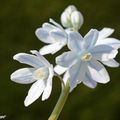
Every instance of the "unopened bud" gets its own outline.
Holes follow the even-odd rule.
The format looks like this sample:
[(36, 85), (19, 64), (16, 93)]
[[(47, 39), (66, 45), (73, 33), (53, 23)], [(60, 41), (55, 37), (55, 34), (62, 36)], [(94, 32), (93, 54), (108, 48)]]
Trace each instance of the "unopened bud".
[(78, 9), (73, 5), (71, 5), (69, 6), (64, 10), (70, 14)]
[(67, 28), (71, 28), (75, 30), (79, 30), (81, 26), (83, 23), (83, 18), (82, 14), (78, 11), (77, 12), (77, 8), (75, 6), (71, 5), (67, 7), (64, 11), (61, 16), (61, 22), (63, 26)]
[(61, 22), (64, 27), (69, 28), (67, 27), (72, 27), (70, 14), (67, 12), (63, 12), (61, 16)]
[(75, 30), (79, 30), (83, 23), (83, 18), (82, 14), (78, 11), (74, 11), (71, 15), (71, 21), (72, 25)]

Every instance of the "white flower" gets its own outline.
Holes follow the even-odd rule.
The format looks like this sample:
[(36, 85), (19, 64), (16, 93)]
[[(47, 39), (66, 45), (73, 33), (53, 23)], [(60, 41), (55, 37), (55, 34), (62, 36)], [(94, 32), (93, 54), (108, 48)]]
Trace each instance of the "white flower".
[[(117, 40), (117, 42), (114, 46), (114, 42), (115, 44), (116, 40), (112, 39), (112, 42), (110, 44), (106, 44), (106, 42), (102, 44), (97, 44), (97, 41), (103, 41), (99, 39), (101, 38), (99, 37), (105, 36), (101, 31), (99, 35), (99, 33), (97, 30), (93, 29), (91, 30), (90, 30), (84, 38), (77, 32), (70, 32), (68, 35), (68, 46), (71, 51), (67, 52), (64, 53), (56, 58), (56, 63), (61, 66), (67, 68), (67, 72), (66, 72), (64, 77), (64, 81), (68, 80), (70, 81), (70, 85), (71, 91), (77, 86), (77, 84), (81, 83), (81, 82), (91, 88), (95, 88), (97, 84), (97, 82), (100, 83), (105, 83), (109, 82), (110, 79), (108, 74), (105, 68), (101, 63), (111, 67), (117, 67), (120, 65), (114, 59), (118, 52), (116, 47), (115, 46), (117, 46), (118, 43), (120, 48), (120, 41)], [(59, 67), (57, 67), (58, 69), (58, 73), (59, 71)], [(105, 41), (107, 39), (106, 37)], [(62, 73), (61, 70), (60, 72)], [(112, 43), (113, 41), (113, 45)], [(64, 72), (64, 69), (63, 70)]]
[(35, 33), (39, 40), (40, 40), (45, 43), (49, 44), (51, 45), (47, 45), (40, 49), (40, 54), (44, 55), (47, 54), (51, 53), (52, 54), (56, 53), (58, 51), (67, 44), (67, 34), (65, 30), (57, 23), (51, 19), (50, 18), (50, 22), (53, 24), (48, 23), (44, 23), (41, 28), (38, 28)]
[(67, 7), (64, 11), (61, 16), (61, 22), (64, 27), (73, 29), (78, 31), (82, 25), (84, 20), (83, 17), (83, 15), (79, 12), (81, 11), (78, 11), (76, 7), (72, 5), (71, 5)]
[(17, 83), (26, 84), (33, 83), (24, 102), (25, 106), (27, 106), (34, 102), (37, 99), (42, 95), (42, 100), (46, 100), (50, 96), (52, 88), (52, 84), (53, 72), (53, 66), (42, 56), (35, 50), (31, 51), (31, 52), (36, 55), (32, 55), (24, 53), (20, 53), (16, 54), (13, 58), (21, 63), (27, 64), (33, 67), (23, 68), (18, 70), (14, 72), (11, 76), (11, 80)]

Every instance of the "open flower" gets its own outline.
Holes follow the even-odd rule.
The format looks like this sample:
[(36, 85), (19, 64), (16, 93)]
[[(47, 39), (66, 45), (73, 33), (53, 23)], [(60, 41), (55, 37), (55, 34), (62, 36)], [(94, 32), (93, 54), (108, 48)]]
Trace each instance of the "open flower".
[[(110, 28), (103, 28), (103, 29), (99, 31), (98, 39), (97, 40), (95, 46), (98, 45), (107, 45), (113, 47), (115, 49), (116, 49), (120, 48), (120, 41), (119, 40), (115, 38), (109, 37), (114, 31), (114, 29)], [(68, 69), (59, 65), (56, 65), (54, 69), (55, 72), (60, 75), (64, 73), (64, 72)], [(105, 61), (101, 61), (105, 63), (103, 64), (107, 64), (108, 67), (108, 62), (110, 67), (114, 67), (118, 66), (118, 62), (117, 64), (116, 61), (113, 59), (110, 60), (106, 62)], [(112, 65), (111, 63), (112, 61)]]
[[(67, 34), (65, 30), (57, 23), (51, 19), (50, 18), (50, 23), (44, 23), (41, 28), (38, 28), (35, 33), (39, 40), (45, 43), (50, 44), (48, 45), (47, 45), (40, 49), (40, 54), (44, 55), (47, 54), (51, 53), (52, 54), (56, 53), (58, 51), (67, 44)], [(50, 24), (51, 23), (53, 24)]]
[(33, 83), (24, 102), (25, 106), (27, 106), (34, 102), (37, 99), (42, 95), (42, 100), (46, 100), (50, 95), (51, 94), (52, 86), (53, 71), (53, 66), (42, 56), (35, 50), (31, 51), (31, 52), (36, 55), (32, 55), (24, 53), (19, 53), (14, 56), (13, 59), (19, 61), (21, 63), (27, 64), (33, 67), (24, 68), (20, 69), (14, 72), (11, 76), (11, 80), (17, 83), (26, 84)]
[(83, 17), (83, 16), (80, 11), (78, 11), (76, 7), (73, 5), (71, 5), (67, 7), (64, 11), (61, 16), (61, 22), (64, 27), (69, 29), (73, 29), (77, 31), (79, 30), (82, 25), (84, 20)]
[[(105, 83), (109, 82), (110, 79), (108, 73), (105, 68), (101, 63), (111, 67), (117, 67), (120, 65), (114, 59), (118, 52), (115, 46), (115, 48), (114, 49), (114, 44), (97, 44), (97, 42), (103, 34), (94, 29), (91, 29), (84, 38), (77, 32), (69, 32), (68, 37), (68, 46), (71, 51), (67, 52), (64, 53), (56, 58), (56, 63), (61, 66), (67, 68), (67, 73), (66, 71), (64, 79), (66, 82), (67, 78), (70, 82), (70, 84), (71, 92), (77, 85), (77, 84), (81, 83), (81, 82), (91, 88), (95, 88), (97, 84), (97, 82), (100, 83)], [(119, 44), (120, 46), (120, 42), (118, 41), (117, 41)], [(113, 39), (112, 41), (114, 41)]]

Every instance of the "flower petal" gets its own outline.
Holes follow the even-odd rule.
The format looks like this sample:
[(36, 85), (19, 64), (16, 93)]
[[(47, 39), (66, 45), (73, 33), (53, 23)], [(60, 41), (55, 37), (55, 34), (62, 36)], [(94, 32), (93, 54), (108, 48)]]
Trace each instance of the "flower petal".
[(93, 59), (89, 62), (88, 68), (88, 72), (87, 72), (90, 77), (95, 81), (101, 83), (106, 83), (110, 81), (110, 78), (108, 73), (103, 65), (97, 61)]
[(19, 61), (21, 63), (27, 64), (36, 68), (38, 68), (44, 65), (42, 63), (37, 56), (32, 55), (25, 53), (19, 53), (17, 54), (12, 58), (15, 60)]
[(110, 28), (103, 28), (100, 32), (99, 30), (99, 34), (98, 39), (103, 39), (109, 37), (114, 31), (114, 29)]
[(96, 46), (90, 50), (93, 57), (98, 60), (103, 61), (108, 61), (110, 59), (116, 58), (115, 57), (117, 54), (119, 52), (110, 46), (106, 45), (99, 45), (97, 46)]
[(77, 52), (81, 50), (82, 50), (83, 46), (83, 37), (77, 32), (69, 32), (68, 35), (68, 47), (69, 49), (74, 51)]
[(40, 97), (43, 92), (45, 88), (45, 81), (43, 80), (39, 80), (35, 82), (31, 87), (26, 98), (24, 102), (25, 106), (29, 106), (31, 104)]
[(104, 38), (106, 39), (101, 39), (97, 41), (96, 46), (99, 45), (108, 45), (114, 48), (115, 49), (116, 49), (120, 48), (120, 40), (113, 38)]
[(39, 40), (45, 43), (55, 43), (57, 41), (49, 35), (49, 31), (43, 28), (38, 28), (35, 32), (35, 33)]
[(53, 37), (56, 41), (60, 42), (67, 43), (67, 35), (65, 31), (64, 32), (60, 30), (56, 30), (56, 29), (50, 32), (51, 37)]
[(83, 81), (83, 84), (91, 88), (95, 88), (97, 86), (97, 82), (95, 81), (86, 73), (85, 77)]
[(57, 65), (54, 67), (54, 71), (59, 75), (61, 75), (68, 69), (65, 67), (63, 67), (59, 65)]
[(72, 66), (72, 63), (73, 65), (76, 59), (76, 54), (74, 52), (70, 51), (71, 52), (65, 52), (61, 55), (57, 57), (56, 58), (56, 63), (61, 66), (64, 67), (68, 67)]
[(33, 68), (23, 68), (21, 69), (20, 69), (11, 74), (11, 80), (17, 83), (23, 84), (27, 84), (32, 83), (35, 81), (32, 76), (34, 71), (37, 69)]
[(49, 98), (50, 94), (51, 94), (52, 86), (52, 80), (54, 73), (53, 69), (53, 65), (52, 64), (49, 68), (49, 76), (47, 80), (46, 81), (46, 86), (43, 93), (42, 97), (42, 101), (43, 101)]
[(63, 47), (65, 46), (65, 44), (60, 42), (58, 42), (48, 45), (45, 46), (41, 48), (39, 52), (40, 52), (41, 55), (51, 54), (49, 53), (54, 54), (57, 52)]
[(63, 30), (62, 26), (56, 22), (52, 19), (51, 18), (49, 19), (50, 23), (54, 24), (54, 25), (62, 30)]
[(42, 29), (43, 28), (49, 32), (54, 29), (55, 29), (57, 28), (53, 25), (49, 23), (45, 23), (42, 25)]
[(111, 59), (107, 61), (102, 61), (103, 64), (110, 67), (119, 67), (120, 65), (118, 62), (113, 59)]
[(70, 75), (68, 71), (66, 71), (63, 77), (63, 81), (66, 86), (67, 82), (68, 80), (69, 82)]
[(96, 29), (92, 29), (85, 35), (84, 39), (85, 43), (85, 47), (86, 49), (89, 48), (93, 47), (95, 44), (98, 38), (99, 33)]
[[(70, 83), (70, 91), (72, 91), (77, 85), (79, 83), (84, 80), (86, 68), (86, 65), (82, 62), (78, 62), (75, 64), (70, 68), (68, 70), (70, 78), (69, 77)], [(83, 71), (84, 71), (84, 72), (83, 73)]]
[(47, 81), (47, 82), (46, 86), (42, 95), (42, 101), (43, 101), (49, 98), (50, 95), (52, 90), (52, 78), (49, 78)]
[(33, 54), (35, 54), (40, 60), (44, 65), (48, 67), (51, 66), (47, 59), (43, 56), (38, 52), (39, 51), (34, 50), (29, 51)]

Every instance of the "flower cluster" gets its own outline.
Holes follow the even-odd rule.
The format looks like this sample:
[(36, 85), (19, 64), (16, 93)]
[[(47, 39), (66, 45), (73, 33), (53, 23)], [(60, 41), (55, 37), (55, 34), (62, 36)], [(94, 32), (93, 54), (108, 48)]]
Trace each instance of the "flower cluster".
[[(25, 84), (33, 83), (24, 102), (25, 106), (28, 106), (41, 96), (42, 96), (42, 100), (45, 100), (50, 96), (52, 88), (52, 80), (54, 75), (63, 76), (62, 82), (61, 82), (65, 87), (67, 82), (69, 83), (70, 91), (71, 92), (78, 84), (82, 83), (87, 86), (91, 88), (95, 88), (97, 85), (97, 83), (102, 83), (104, 84), (110, 81), (110, 78), (108, 73), (103, 65), (105, 65), (111, 67), (119, 67), (119, 63), (114, 59), (116, 56), (120, 47), (120, 41), (117, 39), (109, 37), (114, 31), (114, 29), (108, 28), (103, 28), (102, 30), (92, 29), (83, 37), (78, 31), (81, 27), (83, 24), (84, 19), (80, 11), (78, 11), (76, 7), (72, 5), (69, 5), (64, 11), (61, 15), (61, 22), (62, 26), (54, 21), (53, 19), (50, 19), (50, 21), (43, 24), (42, 27), (38, 28), (35, 32), (36, 35), (39, 40), (47, 44), (38, 51), (34, 50), (31, 51), (32, 54), (23, 53), (19, 53), (14, 56), (13, 59), (25, 64), (29, 65), (32, 67), (23, 68), (16, 71), (11, 75), (11, 80), (18, 83)], [(65, 52), (56, 58), (56, 65), (54, 68), (53, 65), (49, 63), (43, 55), (50, 54), (54, 54), (63, 48), (65, 46), (67, 46), (69, 50), (68, 52)]]

